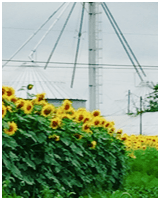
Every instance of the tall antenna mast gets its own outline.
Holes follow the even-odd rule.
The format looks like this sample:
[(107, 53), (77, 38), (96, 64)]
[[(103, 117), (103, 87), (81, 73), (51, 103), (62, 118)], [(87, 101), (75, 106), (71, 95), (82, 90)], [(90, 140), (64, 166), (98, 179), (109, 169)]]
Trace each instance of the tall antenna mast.
[(89, 61), (88, 59), (89, 63), (89, 110), (91, 111), (95, 109), (96, 109), (96, 46), (95, 35), (95, 31), (96, 13), (95, 4), (97, 4), (93, 2), (89, 2)]
[(91, 111), (97, 109), (99, 109), (99, 107), (102, 102), (102, 66), (100, 70), (98, 63), (99, 63), (99, 59), (101, 59), (99, 52), (100, 52), (99, 40), (100, 24), (100, 18), (97, 16), (102, 13), (100, 12), (99, 11), (99, 3), (91, 2), (89, 2), (89, 46), (89, 55), (88, 59), (89, 65), (89, 110)]

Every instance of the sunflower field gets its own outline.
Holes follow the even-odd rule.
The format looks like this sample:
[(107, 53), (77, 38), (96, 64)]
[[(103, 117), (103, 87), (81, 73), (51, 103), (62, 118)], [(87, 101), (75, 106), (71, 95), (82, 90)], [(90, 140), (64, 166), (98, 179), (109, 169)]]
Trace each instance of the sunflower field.
[[(26, 198), (42, 198), (46, 190), (50, 190), (55, 197), (78, 197), (82, 195), (91, 193), (104, 188), (109, 191), (116, 190), (122, 187), (126, 177), (128, 168), (128, 159), (136, 159), (133, 150), (141, 149), (145, 151), (148, 145), (158, 150), (158, 136), (139, 136), (123, 134), (122, 129), (116, 130), (114, 121), (110, 121), (102, 116), (100, 110), (88, 111), (84, 108), (74, 109), (70, 100), (64, 100), (61, 106), (57, 107), (48, 103), (45, 97), (45, 93), (35, 95), (35, 98), (26, 100), (15, 96), (15, 92), (13, 88), (8, 86), (2, 86), (2, 182), (8, 181), (5, 190), (8, 194), (14, 193)], [(31, 90), (34, 85), (28, 85), (26, 89)]]

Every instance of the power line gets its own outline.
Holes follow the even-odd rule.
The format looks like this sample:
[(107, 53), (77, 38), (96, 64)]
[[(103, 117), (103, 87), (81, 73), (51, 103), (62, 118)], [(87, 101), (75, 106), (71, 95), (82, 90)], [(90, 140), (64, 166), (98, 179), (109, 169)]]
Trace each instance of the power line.
[[(116, 70), (120, 69), (118, 70), (123, 69), (129, 70), (127, 69), (132, 70), (134, 69), (132, 68), (131, 68), (127, 67), (129, 68), (125, 67), (126, 68), (118, 67), (103, 67), (103, 69), (118, 69)], [(71, 67), (59, 66), (48, 66), (48, 68), (53, 68), (58, 69), (56, 68), (63, 69), (63, 68), (66, 69), (73, 69), (73, 67), (69, 66)], [(80, 69), (84, 69), (88, 70), (88, 67), (80, 67), (80, 66), (76, 68)], [(154, 68), (153, 69), (149, 68), (145, 68), (145, 70), (159, 70)], [(5, 66), (8, 67), (18, 67), (15, 65), (7, 65), (9, 66)], [(102, 67), (97, 67), (97, 69), (100, 68)], [(44, 66), (40, 66), (38, 67), (42, 67)]]
[(35, 36), (46, 23), (55, 15), (58, 11), (65, 3), (62, 3), (60, 7), (58, 7), (58, 9), (51, 15), (49, 17), (35, 32), (25, 41), (22, 45), (10, 58), (7, 62), (2, 65), (2, 69), (16, 54), (31, 40), (34, 36)]
[[(119, 66), (126, 67), (133, 67), (133, 65), (119, 64), (109, 64), (103, 63), (105, 64), (93, 64), (98, 66), (102, 65), (100, 66), (117, 66), (121, 67)], [(70, 65), (74, 65), (74, 63), (66, 62), (54, 62), (50, 61), (49, 64), (59, 64)], [(32, 61), (20, 60), (10, 60), (10, 62), (16, 62), (20, 63), (18, 62), (25, 63), (33, 63)], [(142, 67), (153, 68), (158, 68), (158, 66), (152, 65), (141, 65)], [(34, 64), (41, 64), (46, 63), (46, 61), (35, 61)], [(78, 65), (87, 65), (87, 66), (91, 64), (87, 63), (75, 63)], [(2, 59), (2, 61), (9, 61), (6, 59)]]
[[(158, 36), (158, 34), (150, 33), (124, 33), (122, 34), (129, 35), (143, 35), (150, 36), (148, 35), (153, 36)], [(33, 31), (36, 29), (23, 28), (9, 27), (2, 27), (2, 29), (7, 29), (20, 30), (24, 30)], [(112, 32), (102, 31), (103, 33), (112, 34), (116, 34)], [(59, 29), (54, 29), (56, 30), (51, 30), (51, 32), (55, 31), (59, 32), (61, 30)], [(75, 32), (71, 30), (70, 30), (66, 30), (66, 32)], [(48, 29), (41, 29), (41, 31), (45, 31)]]

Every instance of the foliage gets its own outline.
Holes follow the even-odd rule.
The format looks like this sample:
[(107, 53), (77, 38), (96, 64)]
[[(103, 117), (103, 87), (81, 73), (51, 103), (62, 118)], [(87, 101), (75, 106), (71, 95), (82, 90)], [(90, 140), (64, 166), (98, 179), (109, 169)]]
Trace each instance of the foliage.
[(115, 191), (111, 191), (103, 190), (95, 191), (94, 193), (83, 196), (80, 197), (83, 198), (133, 198), (158, 198), (158, 151), (154, 148), (149, 146), (146, 150), (142, 150), (138, 149), (133, 152), (136, 157), (134, 158), (130, 158), (129, 160), (129, 164), (130, 168), (129, 168), (127, 177), (122, 189), (121, 190), (119, 189)]
[(96, 110), (91, 113), (82, 108), (75, 110), (71, 105), (71, 101), (65, 100), (61, 106), (57, 108), (47, 102), (45, 98), (45, 93), (37, 94), (35, 99), (30, 100), (26, 100), (18, 98), (14, 95), (14, 88), (2, 86), (2, 91), (2, 166), (2, 175), (3, 181), (10, 180), (7, 186), (7, 194), (11, 194), (14, 188), (17, 195), (27, 198), (48, 197), (75, 197), (104, 188), (108, 190), (115, 190), (121, 187), (123, 184), (127, 170), (127, 164), (128, 158), (123, 141), (117, 138), (117, 134), (115, 130), (114, 123), (105, 119), (101, 116), (100, 111)]
[(144, 111), (149, 112), (157, 112), (158, 110), (158, 84), (156, 84), (155, 86), (154, 84), (153, 91), (150, 95), (149, 93), (149, 96), (147, 98), (149, 101), (149, 105), (147, 109)]
[(136, 159), (130, 159), (130, 172), (128, 176), (126, 181), (126, 185), (131, 186), (129, 187), (135, 186), (135, 182), (136, 184), (136, 186), (141, 187), (139, 186), (150, 187), (157, 187), (158, 183), (158, 152), (155, 148), (149, 147), (144, 151), (145, 150), (135, 150), (134, 153), (135, 157), (136, 155)]

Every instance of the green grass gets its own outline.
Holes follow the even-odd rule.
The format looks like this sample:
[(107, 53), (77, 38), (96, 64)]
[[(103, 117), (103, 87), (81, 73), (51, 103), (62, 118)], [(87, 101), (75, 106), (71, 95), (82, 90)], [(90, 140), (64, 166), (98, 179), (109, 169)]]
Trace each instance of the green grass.
[(154, 148), (148, 148), (144, 151), (145, 150), (138, 150), (134, 151), (134, 155), (136, 156), (136, 159), (131, 158), (129, 163), (130, 165), (130, 169), (128, 172), (127, 178), (124, 185), (123, 184), (123, 189), (109, 192), (104, 190), (98, 192), (83, 196), (80, 197), (83, 198), (158, 198), (158, 151)]
[[(148, 148), (144, 151), (145, 150), (138, 150), (134, 151), (134, 155), (136, 156), (136, 159), (131, 158), (129, 162), (130, 166), (130, 171), (129, 169), (128, 174), (124, 186), (123, 184), (123, 188), (115, 191), (107, 191), (104, 189), (95, 193), (83, 195), (78, 198), (158, 198), (158, 151), (154, 148)], [(54, 191), (50, 191), (49, 188), (44, 187), (44, 191), (40, 191), (40, 194), (41, 198), (63, 198), (58, 194), (54, 195)], [(21, 198), (20, 196), (16, 196), (15, 192), (13, 190), (13, 194), (8, 194), (7, 191), (7, 186), (8, 182), (3, 183), (2, 192), (2, 197), (5, 198)], [(69, 198), (71, 194), (68, 194)]]

